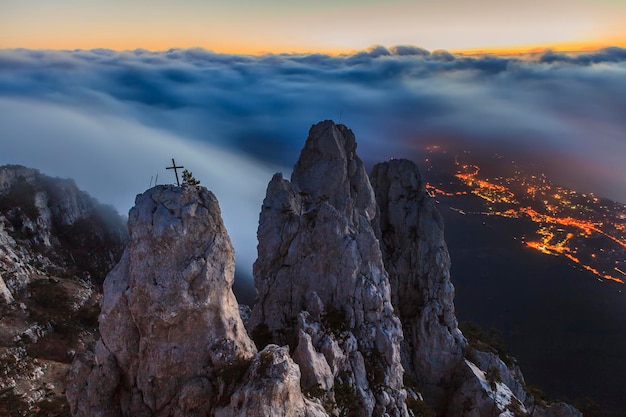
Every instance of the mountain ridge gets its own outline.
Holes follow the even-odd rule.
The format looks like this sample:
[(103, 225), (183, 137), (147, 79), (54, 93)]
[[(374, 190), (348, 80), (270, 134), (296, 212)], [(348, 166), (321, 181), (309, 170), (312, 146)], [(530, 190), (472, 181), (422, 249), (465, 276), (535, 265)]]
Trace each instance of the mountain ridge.
[[(457, 326), (451, 302), (452, 286), (449, 280), (449, 260), (436, 210), (428, 201), (414, 164), (409, 161), (392, 161), (379, 167), (374, 177), (380, 185), (373, 189), (356, 152), (356, 142), (349, 128), (327, 120), (312, 127), (290, 182), (278, 174), (270, 181), (259, 224), (259, 258), (254, 268), (258, 297), (248, 326), (258, 350), (239, 356), (238, 339), (248, 346), (249, 336), (237, 330), (239, 313), (231, 309), (229, 314), (213, 316), (230, 330), (220, 336), (220, 354), (189, 375), (138, 373), (172, 343), (162, 338), (178, 320), (163, 313), (178, 308), (158, 293), (188, 281), (203, 288), (206, 278), (228, 294), (233, 281), (218, 268), (206, 275), (207, 259), (217, 253), (228, 254), (226, 238), (217, 237), (220, 243), (201, 255), (193, 255), (198, 241), (216, 242), (216, 235), (192, 233), (190, 226), (198, 221), (192, 195), (201, 201), (207, 191), (202, 187), (158, 186), (139, 196), (134, 211), (156, 215), (151, 206), (167, 207), (156, 222), (143, 222), (148, 239), (130, 245), (125, 259), (106, 279), (103, 305), (114, 306), (99, 316), (101, 329), (116, 329), (115, 318), (128, 317), (130, 325), (161, 331), (140, 333), (142, 338), (158, 341), (139, 356), (108, 348), (106, 338), (93, 349), (75, 357), (67, 395), (74, 415), (214, 415), (218, 416), (245, 415), (327, 416), (332, 415), (394, 416), (438, 415), (445, 416), (578, 416), (582, 415), (568, 404), (547, 405), (525, 392), (520, 370), (506, 364), (493, 352), (484, 352), (468, 345)], [(153, 293), (161, 310), (156, 316), (127, 314), (122, 299)], [(175, 244), (191, 251), (175, 257), (146, 242), (163, 235), (181, 240)], [(415, 314), (410, 305), (393, 306), (391, 302), (407, 295), (405, 288), (416, 288), (416, 294), (432, 292)], [(164, 278), (154, 278), (146, 268), (137, 268), (144, 263), (168, 262), (175, 283), (158, 284)], [(209, 352), (191, 349), (175, 356), (192, 362)], [(202, 309), (212, 316), (221, 304), (202, 297)], [(189, 300), (188, 288), (183, 285), (172, 298)], [(107, 330), (114, 340), (125, 340), (123, 331)], [(383, 191), (396, 196), (393, 204), (384, 204)], [(395, 230), (409, 221), (417, 223), (406, 231)], [(140, 218), (131, 216), (130, 228), (139, 227)], [(395, 249), (406, 249), (406, 255), (394, 256)], [(400, 177), (409, 179), (403, 194)], [(404, 328), (410, 337), (402, 346)], [(393, 285), (387, 270), (394, 270)], [(381, 226), (380, 216), (390, 220)], [(219, 218), (219, 208), (210, 215)], [(124, 281), (138, 284), (127, 288)], [(218, 264), (226, 258), (218, 256)]]

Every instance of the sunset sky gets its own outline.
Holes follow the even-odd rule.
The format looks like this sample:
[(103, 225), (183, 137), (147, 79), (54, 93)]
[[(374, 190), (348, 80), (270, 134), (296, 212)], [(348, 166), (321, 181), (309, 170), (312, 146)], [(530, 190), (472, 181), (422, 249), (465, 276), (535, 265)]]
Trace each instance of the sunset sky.
[[(378, 1), (365, 0), (271, 1), (61, 0), (0, 0), (0, 163), (32, 166), (49, 175), (74, 178), (80, 187), (126, 214), (136, 197), (158, 179), (160, 184), (175, 181), (167, 167), (173, 156), (217, 195), (243, 271), (250, 272), (256, 253), (257, 214), (269, 180), (276, 171), (288, 176), (312, 124), (329, 118), (353, 128), (366, 166), (391, 157), (419, 158), (417, 149), (441, 140), (490, 156), (495, 151), (541, 164), (554, 181), (569, 187), (626, 202), (626, 30), (626, 2), (622, 0), (482, 0)], [(480, 51), (512, 52), (526, 49), (535, 52), (526, 56), (468, 54)], [(562, 51), (586, 51), (575, 55)]]
[(363, 49), (376, 43), (388, 46), (406, 44), (416, 45), (427, 49), (470, 50), (525, 48), (581, 49), (602, 46), (626, 46), (623, 24), (626, 20), (626, 3), (622, 0), (532, 0), (512, 1), (490, 0), (394, 0), (386, 1), (360, 0), (301, 0), (231, 1), (199, 0), (174, 1), (170, 0), (99, 1), (71, 0), (0, 0), (0, 48), (73, 49), (109, 48), (118, 50), (142, 48), (153, 50), (196, 47), (226, 53), (309, 52), (342, 53)]

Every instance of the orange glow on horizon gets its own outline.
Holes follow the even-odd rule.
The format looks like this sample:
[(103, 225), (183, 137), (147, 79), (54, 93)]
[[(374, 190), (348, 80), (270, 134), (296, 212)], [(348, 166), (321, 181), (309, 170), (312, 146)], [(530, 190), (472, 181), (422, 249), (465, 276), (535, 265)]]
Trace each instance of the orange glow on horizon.
[(567, 42), (551, 44), (531, 45), (513, 45), (506, 47), (490, 47), (488, 46), (475, 48), (457, 49), (452, 49), (449, 51), (455, 54), (472, 56), (473, 55), (526, 55), (539, 54), (548, 50), (565, 53), (580, 53), (597, 51), (609, 47), (617, 47), (626, 48), (626, 37), (617, 37), (612, 39), (574, 42)]
[[(294, 44), (286, 42), (281, 44), (267, 44), (245, 40), (223, 40), (215, 41), (182, 38), (176, 41), (160, 38), (141, 36), (134, 37), (130, 36), (92, 37), (87, 36), (79, 38), (68, 35), (57, 34), (46, 38), (33, 37), (22, 39), (19, 43), (10, 39), (0, 39), (0, 49), (24, 48), (33, 49), (68, 50), (81, 49), (86, 50), (102, 48), (118, 51), (125, 51), (139, 49), (144, 49), (152, 51), (164, 51), (172, 49), (179, 49), (200, 48), (218, 53), (249, 55), (286, 54), (309, 54), (320, 53), (332, 56), (350, 55), (366, 50), (371, 46), (360, 48), (354, 48), (339, 46)], [(487, 55), (531, 55), (548, 51), (577, 53), (590, 52), (612, 46), (626, 48), (626, 38), (603, 42), (597, 41), (553, 44), (531, 45), (515, 45), (508, 47), (489, 47), (454, 49), (448, 49), (451, 53), (464, 56)]]
[(156, 52), (174, 49), (188, 49), (199, 48), (221, 54), (250, 55), (260, 56), (271, 54), (313, 54), (320, 53), (334, 56), (352, 54), (359, 51), (340, 48), (319, 48), (309, 45), (283, 45), (269, 46), (261, 43), (243, 42), (201, 42), (190, 40), (175, 42), (153, 39), (138, 40), (134, 42), (126, 39), (109, 39), (105, 42), (87, 39), (78, 40), (74, 38), (70, 41), (63, 39), (42, 40), (36, 39), (18, 44), (12, 44), (6, 41), (0, 40), (0, 49), (24, 48), (38, 50), (75, 50), (108, 49), (120, 52), (141, 49)]

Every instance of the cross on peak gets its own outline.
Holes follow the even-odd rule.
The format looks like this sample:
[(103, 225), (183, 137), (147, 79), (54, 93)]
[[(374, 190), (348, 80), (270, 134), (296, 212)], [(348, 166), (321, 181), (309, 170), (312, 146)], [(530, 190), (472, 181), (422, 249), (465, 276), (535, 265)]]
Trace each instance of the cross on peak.
[(170, 167), (166, 167), (166, 169), (174, 169), (175, 174), (178, 187), (179, 186), (180, 186), (179, 178), (178, 176), (177, 169), (181, 169), (185, 167), (183, 166), (176, 166), (176, 164), (174, 158), (172, 158), (172, 166)]

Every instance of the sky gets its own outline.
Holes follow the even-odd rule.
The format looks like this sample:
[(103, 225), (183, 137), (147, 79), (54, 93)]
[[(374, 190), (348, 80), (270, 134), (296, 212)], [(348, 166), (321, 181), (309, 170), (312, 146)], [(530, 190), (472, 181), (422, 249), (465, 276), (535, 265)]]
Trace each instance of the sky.
[(623, 24), (626, 19), (626, 3), (622, 0), (523, 0), (513, 1), (491, 0), (357, 0), (320, 0), (314, 1), (292, 0), (189, 0), (183, 1), (161, 0), (54, 0), (0, 0), (0, 48), (69, 49), (109, 48), (118, 50), (142, 48), (153, 50), (199, 47), (217, 52), (230, 53), (298, 52), (348, 53), (378, 44), (389, 46), (403, 44), (418, 45), (429, 50), (444, 49), (451, 50), (502, 49), (544, 47), (574, 49), (603, 46), (626, 46)]
[[(329, 118), (353, 128), (366, 166), (391, 157), (417, 159), (423, 146), (442, 142), (481, 152), (496, 152), (542, 164), (557, 183), (626, 203), (626, 33), (618, 23), (626, 21), (626, 1), (553, 0), (506, 2), (488, 0), (388, 1), (184, 1), (0, 1), (0, 164), (20, 164), (36, 168), (49, 175), (74, 178), (80, 187), (126, 215), (136, 196), (158, 180), (159, 184), (174, 182), (173, 173), (165, 169), (174, 158), (217, 195), (237, 254), (239, 272), (249, 277), (256, 254), (256, 226), (267, 183), (276, 171), (288, 176), (312, 124)], [(518, 48), (536, 48), (535, 53), (519, 56), (510, 54)], [(500, 52), (490, 54), (470, 54), (479, 48)], [(569, 49), (589, 49), (575, 54), (563, 52)]]

